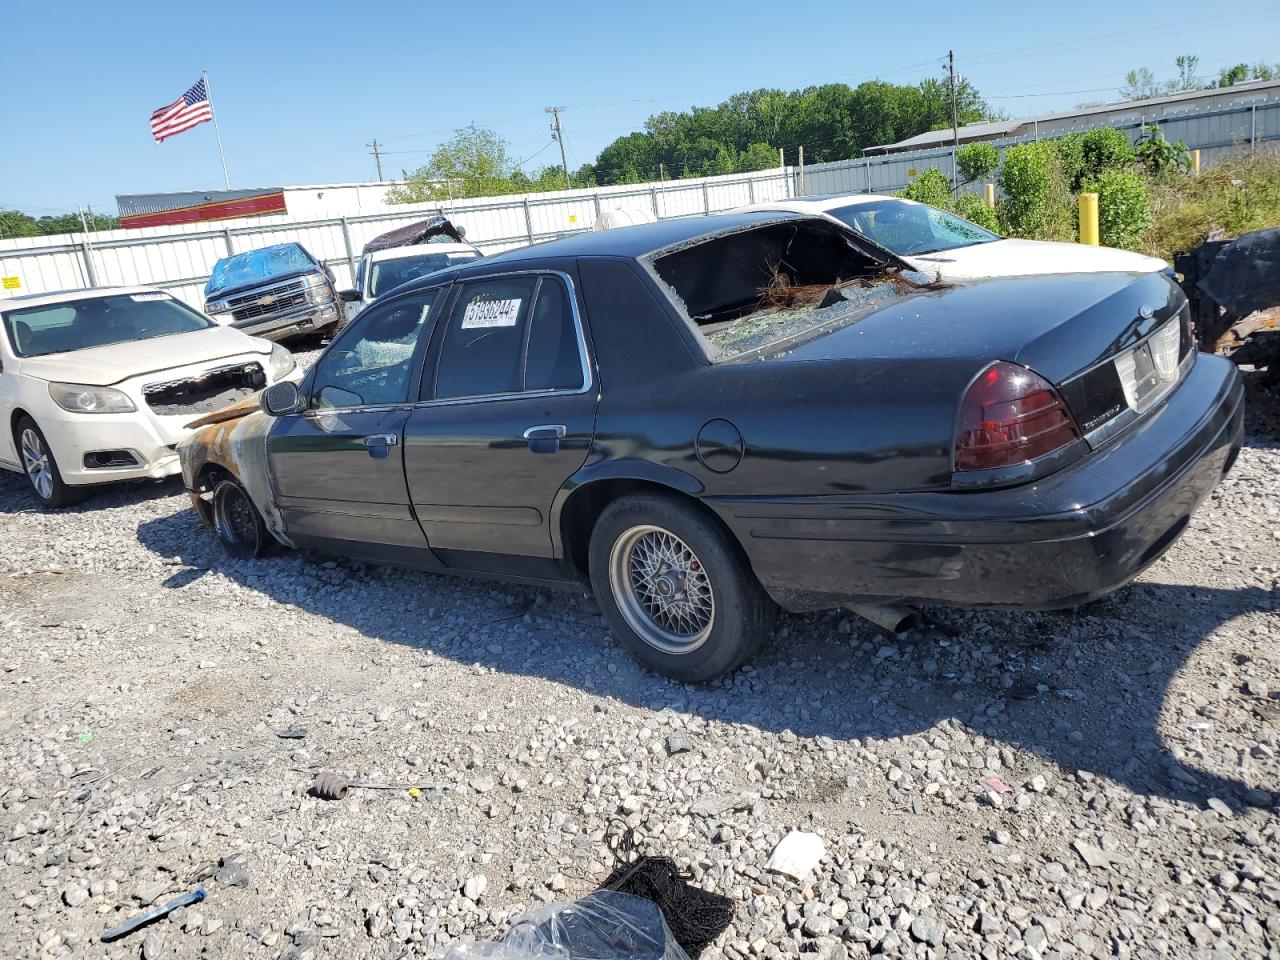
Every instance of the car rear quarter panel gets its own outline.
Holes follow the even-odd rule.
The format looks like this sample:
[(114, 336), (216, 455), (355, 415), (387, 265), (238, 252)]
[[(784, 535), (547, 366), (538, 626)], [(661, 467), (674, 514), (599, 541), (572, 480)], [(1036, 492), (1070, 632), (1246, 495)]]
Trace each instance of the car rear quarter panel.
[[(853, 492), (947, 489), (950, 479), (952, 433), (957, 400), (976, 369), (973, 359), (930, 358), (770, 360), (710, 364), (696, 349), (695, 336), (653, 284), (635, 265), (617, 261), (583, 262), (581, 271), (602, 389), (594, 456), (588, 461), (646, 461), (688, 476), (706, 496), (811, 496)], [(723, 419), (741, 436), (742, 460), (726, 472), (723, 459), (711, 469), (716, 437), (706, 435), (700, 449), (699, 434), (708, 423)]]

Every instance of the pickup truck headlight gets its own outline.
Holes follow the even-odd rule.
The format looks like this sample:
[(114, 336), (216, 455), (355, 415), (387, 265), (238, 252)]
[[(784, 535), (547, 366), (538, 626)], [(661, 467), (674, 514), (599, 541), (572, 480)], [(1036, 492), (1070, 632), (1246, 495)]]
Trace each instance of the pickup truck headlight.
[(230, 309), (229, 301), (225, 300), (217, 300), (206, 303), (205, 308), (205, 312), (210, 315), (228, 312)]
[(54, 402), (65, 411), (80, 413), (122, 413), (133, 412), (137, 409), (132, 400), (123, 392), (115, 388), (53, 382), (49, 384), (49, 393)]
[(279, 381), (293, 372), (296, 367), (296, 362), (290, 351), (279, 344), (273, 344), (269, 364), (270, 374), (272, 383)]
[(306, 296), (309, 302), (317, 304), (328, 303), (333, 299), (332, 292), (325, 277), (320, 275), (315, 275), (307, 279)]

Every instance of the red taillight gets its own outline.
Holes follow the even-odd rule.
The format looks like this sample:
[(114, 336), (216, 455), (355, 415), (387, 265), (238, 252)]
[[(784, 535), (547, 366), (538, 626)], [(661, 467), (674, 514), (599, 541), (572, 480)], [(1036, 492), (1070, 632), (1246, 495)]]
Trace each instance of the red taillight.
[(957, 420), (955, 447), (955, 467), (958, 472), (1006, 467), (1041, 457), (1077, 439), (1081, 433), (1058, 393), (1051, 384), (1030, 369), (1000, 360), (992, 364), (975, 379), (964, 396)]

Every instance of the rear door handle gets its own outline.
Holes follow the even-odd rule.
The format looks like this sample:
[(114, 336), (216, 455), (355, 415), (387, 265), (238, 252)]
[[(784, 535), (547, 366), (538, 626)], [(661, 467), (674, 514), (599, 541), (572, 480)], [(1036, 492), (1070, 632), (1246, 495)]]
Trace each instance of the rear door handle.
[(371, 457), (377, 459), (382, 459), (389, 456), (390, 447), (398, 445), (398, 436), (394, 434), (381, 434), (364, 437), (362, 442), (366, 446)]
[(535, 453), (556, 453), (560, 448), (560, 441), (566, 436), (567, 428), (563, 425), (539, 425), (530, 427), (524, 431), (523, 436), (528, 443), (530, 450)]

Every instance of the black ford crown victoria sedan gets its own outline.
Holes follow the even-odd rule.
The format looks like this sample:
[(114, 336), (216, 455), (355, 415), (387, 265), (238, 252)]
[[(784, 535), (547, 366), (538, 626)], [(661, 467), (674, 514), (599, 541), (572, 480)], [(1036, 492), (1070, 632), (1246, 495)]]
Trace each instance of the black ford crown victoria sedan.
[(1242, 387), (1232, 364), (1194, 351), (1184, 295), (1162, 274), (1097, 273), (993, 280), (948, 287), (903, 273), (891, 255), (825, 219), (756, 212), (641, 225), (532, 246), (414, 281), (365, 311), (329, 346), (299, 387), (281, 383), (264, 394), (262, 410), (208, 425), (181, 448), (186, 483), (198, 508), (231, 550), (253, 555), (273, 541), (370, 560), (549, 584), (589, 583), (612, 629), (643, 662), (680, 680), (703, 681), (738, 666), (768, 636), (778, 605), (794, 611), (888, 601), (1051, 608), (1077, 605), (1123, 586), (1171, 545), (1236, 456), (1242, 433)]

